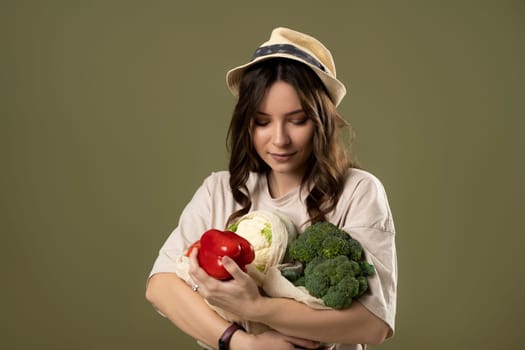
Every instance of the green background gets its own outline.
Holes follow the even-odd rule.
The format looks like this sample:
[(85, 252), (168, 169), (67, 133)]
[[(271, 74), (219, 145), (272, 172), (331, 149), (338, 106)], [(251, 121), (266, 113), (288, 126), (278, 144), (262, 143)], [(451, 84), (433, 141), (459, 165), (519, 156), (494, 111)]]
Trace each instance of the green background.
[(351, 91), (339, 109), (356, 130), (355, 148), (359, 161), (385, 183), (396, 224), (399, 267), (397, 334), (380, 349), (523, 349), (524, 289), (523, 247), (524, 145), (525, 7), (521, 1), (143, 1), (80, 1), (1, 1), (1, 119), (0, 123), (2, 272), (0, 349), (196, 349), (195, 343), (155, 313), (144, 297), (145, 280), (161, 245), (176, 224), (181, 210), (206, 175), (226, 167), (225, 133), (234, 102), (225, 85), (225, 71), (248, 60), (257, 45), (267, 40), (272, 27), (287, 26), (313, 34), (332, 49), (340, 76)]

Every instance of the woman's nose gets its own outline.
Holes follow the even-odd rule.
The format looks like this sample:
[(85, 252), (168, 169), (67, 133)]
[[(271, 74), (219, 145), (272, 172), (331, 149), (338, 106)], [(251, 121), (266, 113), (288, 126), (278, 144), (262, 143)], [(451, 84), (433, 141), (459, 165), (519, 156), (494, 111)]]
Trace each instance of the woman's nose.
[(273, 132), (273, 144), (276, 146), (285, 146), (289, 144), (290, 142), (290, 138), (288, 132), (284, 123), (277, 123), (277, 124)]

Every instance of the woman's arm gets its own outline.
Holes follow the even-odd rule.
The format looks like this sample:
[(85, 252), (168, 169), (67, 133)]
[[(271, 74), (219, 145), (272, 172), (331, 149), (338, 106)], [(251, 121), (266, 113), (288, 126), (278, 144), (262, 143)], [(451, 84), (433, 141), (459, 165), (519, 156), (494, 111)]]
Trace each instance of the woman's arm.
[(192, 337), (210, 345), (214, 346), (224, 330), (229, 326), (228, 322), (220, 317), (207, 305), (199, 294), (192, 291), (191, 288), (174, 273), (159, 273), (154, 275), (149, 279), (146, 291), (146, 298), (150, 303), (180, 329)]
[(380, 345), (389, 334), (389, 328), (387, 324), (369, 311), (359, 302), (354, 302), (349, 308), (342, 310), (315, 310), (304, 304), (291, 299), (260, 297), (258, 301), (245, 308), (245, 317), (266, 324), (282, 333), (297, 337), (306, 336), (319, 341), (332, 343)]
[[(181, 330), (192, 337), (212, 346), (210, 347), (216, 348), (218, 339), (230, 324), (211, 309), (205, 302), (201, 295), (195, 292), (174, 273), (159, 273), (151, 276), (146, 289), (146, 297), (149, 302)], [(293, 344), (309, 349), (314, 349), (320, 344), (316, 342), (283, 335), (276, 332), (268, 332), (255, 336), (239, 330), (231, 337), (230, 350), (251, 349), (255, 350), (260, 349), (291, 350), (295, 348)]]
[(373, 314), (358, 302), (354, 302), (347, 310), (317, 310), (294, 300), (282, 298), (270, 298), (262, 296), (252, 279), (238, 267), (234, 261), (226, 257), (222, 261), (224, 266), (235, 279), (225, 282), (218, 281), (210, 277), (198, 265), (196, 258), (197, 251), (191, 253), (190, 266), (190, 275), (201, 286), (200, 293), (212, 304), (237, 314), (243, 318), (262, 323), (286, 335), (302, 338), (306, 338), (329, 343), (364, 344), (376, 345), (382, 343), (389, 334), (390, 328), (385, 322)]

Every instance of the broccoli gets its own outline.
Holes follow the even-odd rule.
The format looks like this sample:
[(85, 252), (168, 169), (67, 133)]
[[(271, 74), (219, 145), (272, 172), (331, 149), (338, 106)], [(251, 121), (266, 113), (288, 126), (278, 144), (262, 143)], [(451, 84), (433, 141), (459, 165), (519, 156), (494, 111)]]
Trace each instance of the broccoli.
[(304, 269), (304, 275), (309, 274), (309, 272), (313, 270), (315, 267), (316, 266), (321, 263), (325, 260), (323, 257), (318, 256), (314, 258), (307, 264), (306, 265)]
[(296, 280), (304, 276), (303, 271), (303, 265), (299, 263), (297, 263), (297, 264), (285, 267), (281, 270), (281, 274), (290, 281), (290, 282), (295, 283)]
[(365, 293), (365, 292), (368, 288), (368, 284), (367, 280), (365, 276), (359, 276), (357, 279), (359, 283), (359, 290), (357, 296), (358, 297), (359, 297)]
[(364, 277), (359, 275), (361, 271), (358, 263), (349, 259), (348, 256), (340, 255), (334, 258), (330, 258), (320, 261), (319, 259), (314, 262), (313, 266), (307, 265), (305, 272), (305, 287), (312, 296), (322, 299), (325, 305), (337, 309), (347, 308), (351, 303), (353, 298), (358, 296), (360, 292), (365, 292), (360, 287), (362, 283), (359, 278)]
[(295, 286), (304, 286), (311, 295), (321, 299), (325, 305), (335, 309), (342, 309), (350, 306), (353, 299), (362, 296), (368, 288), (367, 277), (375, 273), (375, 267), (364, 260), (362, 245), (347, 233), (331, 223), (322, 221), (311, 225), (291, 243), (288, 248), (287, 257), (304, 265), (304, 271), (299, 275), (290, 271), (282, 272)]
[(330, 287), (327, 292), (322, 298), (325, 305), (331, 307), (335, 309), (342, 309), (346, 308), (350, 306), (353, 298), (358, 296), (359, 292), (359, 282), (355, 277), (349, 276), (345, 276), (339, 283), (335, 285)]
[(293, 259), (306, 264), (317, 256), (327, 258), (331, 258), (340, 255), (348, 256), (353, 260), (361, 260), (363, 249), (360, 243), (356, 240), (352, 238), (347, 233), (331, 223), (323, 221), (314, 224), (305, 229), (303, 233), (298, 236), (290, 245), (288, 251), (288, 255)]
[(301, 286), (303, 286), (304, 288), (305, 282), (305, 276), (303, 276), (305, 275), (301, 276), (294, 281), (293, 282), (294, 285), (298, 287)]
[(359, 261), (359, 265), (363, 276), (370, 276), (374, 274), (375, 273), (375, 269), (373, 265), (372, 265), (366, 261), (362, 260), (364, 261)]
[(362, 258), (363, 254), (363, 249), (361, 245), (357, 240), (350, 238), (350, 252), (348, 256), (353, 260), (358, 261)]

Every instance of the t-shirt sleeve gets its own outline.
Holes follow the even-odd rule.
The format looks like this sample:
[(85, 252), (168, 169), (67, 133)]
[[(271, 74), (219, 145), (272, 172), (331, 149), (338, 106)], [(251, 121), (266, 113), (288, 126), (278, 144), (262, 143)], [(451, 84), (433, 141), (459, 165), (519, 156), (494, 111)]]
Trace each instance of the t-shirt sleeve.
[(390, 208), (384, 188), (380, 181), (371, 174), (360, 179), (351, 185), (352, 190), (341, 198), (344, 207), (339, 209), (345, 210), (344, 220), (340, 226), (363, 246), (365, 258), (370, 263), (374, 265), (376, 273), (368, 278), (369, 289), (359, 300), (365, 307), (388, 324), (393, 334), (395, 325), (397, 282), (397, 256), (395, 242), (395, 230)]
[(176, 257), (184, 254), (192, 243), (199, 239), (204, 232), (210, 228), (211, 202), (212, 181), (213, 173), (203, 183), (194, 194), (192, 198), (184, 208), (179, 219), (178, 225), (171, 233), (161, 247), (152, 269), (149, 275), (149, 277), (157, 273), (166, 272), (175, 272)]

